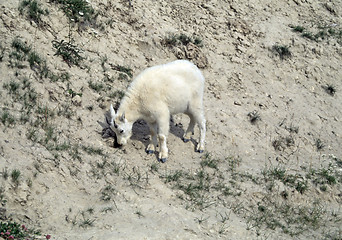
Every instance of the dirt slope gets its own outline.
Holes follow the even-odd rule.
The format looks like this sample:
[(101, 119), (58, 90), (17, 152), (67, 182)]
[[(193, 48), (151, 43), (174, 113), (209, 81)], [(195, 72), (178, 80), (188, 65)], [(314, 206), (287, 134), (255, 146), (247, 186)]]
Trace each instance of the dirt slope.
[[(272, 239), (341, 239), (342, 119), (342, 2), (338, 0), (324, 1), (300, 0), (276, 1), (103, 1), (94, 0), (83, 3), (88, 7), (75, 12), (73, 16), (64, 11), (66, 1), (37, 2), (42, 13), (30, 14), (29, 8), (18, 1), (0, 1), (0, 172), (1, 219), (15, 221), (41, 230), (42, 235), (51, 234), (53, 239)], [(180, 138), (188, 123), (187, 116), (181, 115), (173, 116), (168, 144), (170, 157), (165, 164), (157, 162), (156, 156), (145, 155), (144, 149), (147, 143), (147, 126), (141, 121), (135, 124), (133, 137), (125, 149), (114, 148), (112, 133), (104, 125), (105, 114), (111, 103), (118, 104), (129, 82), (146, 67), (169, 62), (178, 58), (188, 58), (200, 67), (206, 79), (204, 106), (207, 120), (206, 154), (194, 153), (198, 132), (196, 127), (193, 141), (184, 144)]]

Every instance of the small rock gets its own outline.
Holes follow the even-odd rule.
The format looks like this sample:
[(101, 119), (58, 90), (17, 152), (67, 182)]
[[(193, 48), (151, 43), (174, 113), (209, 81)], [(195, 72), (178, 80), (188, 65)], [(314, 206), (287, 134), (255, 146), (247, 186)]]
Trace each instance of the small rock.
[(239, 101), (234, 101), (234, 105), (242, 106), (241, 105), (243, 104)]
[(72, 99), (72, 103), (76, 106), (81, 106), (82, 105), (82, 101), (80, 96), (78, 95), (77, 95)]

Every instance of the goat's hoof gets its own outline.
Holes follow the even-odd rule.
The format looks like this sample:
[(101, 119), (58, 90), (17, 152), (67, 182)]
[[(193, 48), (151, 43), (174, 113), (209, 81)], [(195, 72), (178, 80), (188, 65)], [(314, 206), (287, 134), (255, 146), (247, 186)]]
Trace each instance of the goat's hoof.
[(155, 152), (152, 150), (146, 150), (146, 153), (149, 154), (153, 154)]
[(190, 139), (184, 138), (182, 139), (184, 143), (186, 143), (190, 141)]
[(163, 158), (159, 159), (160, 162), (165, 163), (167, 159), (168, 158)]

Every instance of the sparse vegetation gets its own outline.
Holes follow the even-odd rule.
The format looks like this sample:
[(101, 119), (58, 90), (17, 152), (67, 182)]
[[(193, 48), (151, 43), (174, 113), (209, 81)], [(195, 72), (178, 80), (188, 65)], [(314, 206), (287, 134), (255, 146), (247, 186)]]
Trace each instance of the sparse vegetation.
[(255, 206), (250, 214), (247, 214), (247, 221), (248, 229), (255, 229), (258, 235), (266, 228), (274, 230), (278, 229), (282, 231), (290, 236), (297, 236), (310, 229), (318, 228), (324, 225), (325, 221), (324, 216), (326, 212), (322, 205), (318, 202), (305, 206), (297, 205), (275, 200), (270, 197), (266, 197)]
[[(54, 211), (59, 220), (64, 218), (71, 226), (64, 226), (65, 238), (72, 238), (72, 230), (84, 231), (82, 236), (97, 237), (91, 227), (102, 228), (104, 238), (107, 232), (117, 232), (114, 218), (121, 217), (124, 223), (129, 218), (132, 226), (153, 221), (154, 205), (160, 217), (170, 215), (174, 221), (182, 218), (185, 227), (175, 231), (175, 225), (170, 226), (169, 232), (191, 238), (229, 238), (232, 234), (241, 237), (235, 227), (247, 227), (248, 232), (237, 229), (250, 238), (271, 239), (341, 239), (341, 206), (342, 162), (339, 149), (340, 137), (338, 106), (340, 83), (340, 71), (338, 63), (341, 54), (342, 30), (335, 2), (311, 4), (298, 1), (297, 13), (310, 5), (310, 14), (320, 14), (317, 5), (326, 12), (309, 20), (303, 11), (299, 19), (306, 25), (291, 26), (293, 33), (285, 32), (274, 37), (274, 28), (266, 28), (270, 21), (262, 21), (260, 27), (253, 23), (259, 8), (250, 7), (251, 16), (244, 14), (247, 4), (230, 2), (220, 13), (215, 11), (226, 2), (192, 4), (160, 2), (150, 12), (131, 1), (93, 3), (87, 0), (20, 0), (18, 5), (5, 0), (1, 17), (3, 38), (0, 44), (1, 97), (0, 112), (0, 166), (0, 239), (51, 239), (50, 235), (41, 236), (39, 232), (12, 221), (23, 221), (37, 227), (43, 221), (49, 221), (49, 214)], [(175, 117), (175, 122), (171, 122), (170, 161), (163, 165), (155, 160), (155, 155), (138, 155), (136, 150), (144, 148), (147, 125), (135, 125), (132, 141), (126, 148), (113, 148), (113, 132), (107, 135), (112, 139), (101, 139), (101, 130), (98, 124), (111, 103), (118, 105), (125, 94), (123, 90), (129, 83), (137, 69), (176, 58), (188, 59), (198, 65), (195, 59), (203, 52), (211, 66), (204, 73), (206, 80), (206, 108), (209, 151), (199, 155), (191, 152), (197, 143), (192, 141), (185, 145), (181, 141), (184, 119)], [(280, 25), (282, 17), (275, 1), (265, 5), (268, 14), (259, 19), (269, 19), (270, 12), (276, 12)], [(42, 228), (60, 231), (61, 226), (54, 225), (57, 218), (51, 218), (51, 224), (43, 224)], [(184, 33), (171, 33), (165, 36), (158, 36), (162, 29), (181, 29)], [(272, 55), (283, 60), (281, 66), (267, 58)], [(148, 24), (148, 19), (156, 20), (161, 12), (166, 19)], [(181, 16), (183, 22), (172, 25), (174, 16)], [(261, 47), (271, 42), (270, 49), (265, 53)], [(101, 19), (102, 28), (95, 23), (97, 16)], [(188, 4), (194, 11), (185, 15)], [(241, 100), (229, 105), (231, 97)], [(63, 204), (52, 205), (57, 197)], [(82, 198), (78, 208), (73, 205)], [(127, 229), (120, 229), (123, 237)], [(280, 41), (273, 47), (271, 41)], [(204, 40), (191, 32), (202, 35)], [(278, 118), (284, 119), (280, 124)]]
[(312, 27), (313, 30), (310, 30), (305, 27), (297, 25), (298, 26), (290, 25), (290, 26), (293, 30), (295, 32), (301, 33), (301, 36), (310, 40), (315, 41), (320, 41), (330, 39), (336, 39), (336, 41), (340, 44), (342, 44), (342, 29), (340, 28), (339, 28), (338, 24), (318, 24)]
[[(275, 180), (279, 180), (284, 184), (288, 186), (293, 188), (302, 194), (307, 190), (308, 190), (308, 182), (306, 177), (301, 175), (302, 174), (291, 174), (287, 172), (284, 168), (275, 167), (273, 168), (265, 169), (262, 173), (266, 182), (271, 182)], [(272, 190), (273, 186), (271, 183), (267, 189)]]

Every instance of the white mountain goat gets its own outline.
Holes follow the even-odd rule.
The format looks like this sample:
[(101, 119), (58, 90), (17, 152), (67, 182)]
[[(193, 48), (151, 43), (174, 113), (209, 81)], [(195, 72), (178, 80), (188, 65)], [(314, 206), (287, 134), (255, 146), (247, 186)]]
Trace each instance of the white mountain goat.
[(151, 140), (145, 151), (150, 154), (154, 153), (158, 144), (157, 137), (159, 138), (159, 161), (164, 163), (167, 159), (168, 155), (168, 150), (166, 142), (169, 131), (170, 114), (185, 113), (190, 117), (190, 123), (183, 137), (184, 142), (189, 141), (194, 130), (194, 126), (197, 122), (200, 130), (200, 138), (196, 150), (200, 153), (204, 151), (206, 128), (206, 121), (204, 117), (203, 106), (204, 77), (198, 68), (193, 64), (186, 60), (178, 60), (167, 64), (152, 67), (145, 70), (136, 77), (129, 87), (123, 99), (117, 112), (110, 106), (111, 119), (110, 124), (111, 129), (116, 133), (118, 144), (125, 145), (132, 134), (132, 129), (133, 123), (139, 119), (142, 119), (150, 126)]

